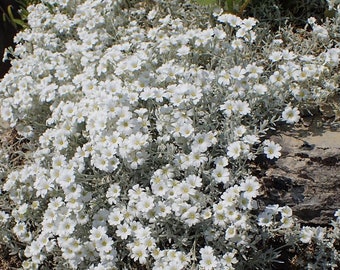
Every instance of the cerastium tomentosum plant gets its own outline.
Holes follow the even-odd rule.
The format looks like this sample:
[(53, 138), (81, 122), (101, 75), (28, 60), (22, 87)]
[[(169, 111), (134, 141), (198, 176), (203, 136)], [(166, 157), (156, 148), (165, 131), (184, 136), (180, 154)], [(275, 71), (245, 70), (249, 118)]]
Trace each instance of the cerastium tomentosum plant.
[[(24, 269), (37, 269), (43, 267), (54, 269), (185, 269), (238, 269), (271, 267), (280, 261), (280, 248), (266, 247), (275, 239), (282, 239), (282, 245), (299, 246), (314, 244), (322, 253), (322, 260), (306, 259), (305, 264), (314, 263), (316, 267), (330, 268), (340, 261), (335, 248), (340, 224), (337, 211), (332, 231), (300, 226), (294, 219), (291, 208), (283, 205), (270, 205), (260, 208), (257, 197), (261, 194), (261, 184), (248, 167), (249, 162), (259, 155), (272, 159), (280, 158), (281, 146), (266, 137), (269, 128), (274, 128), (277, 121), (291, 126), (299, 121), (301, 107), (318, 101), (336, 91), (340, 50), (333, 44), (340, 38), (334, 34), (338, 21), (320, 26), (310, 19), (313, 31), (306, 33), (305, 43), (301, 47), (301, 36), (288, 29), (272, 34), (258, 27), (255, 18), (241, 18), (231, 14), (215, 14), (217, 23), (214, 27), (207, 24), (209, 13), (203, 8), (179, 1), (154, 0), (154, 7), (137, 4), (124, 9), (112, 1), (74, 0), (49, 0), (29, 8), (28, 22), (29, 28), (17, 35), (12, 68), (0, 83), (2, 117), (24, 137), (31, 141), (24, 163), (15, 167), (3, 166), (1, 187), (0, 234), (2, 244), (15, 244), (22, 256)], [(0, 161), (6, 164), (7, 155)]]

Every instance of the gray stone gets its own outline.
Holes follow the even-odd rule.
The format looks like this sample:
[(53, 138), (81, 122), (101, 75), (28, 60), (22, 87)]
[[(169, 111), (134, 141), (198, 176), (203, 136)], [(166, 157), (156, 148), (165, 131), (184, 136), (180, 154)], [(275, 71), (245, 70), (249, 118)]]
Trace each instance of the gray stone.
[(328, 125), (324, 123), (317, 122), (306, 127), (302, 125), (300, 127), (278, 132), (279, 135), (272, 136), (271, 139), (282, 146), (282, 156), (275, 162), (267, 164), (267, 168), (262, 168), (262, 175), (261, 179), (264, 187), (264, 193), (261, 199), (264, 204), (274, 204), (287, 205), (292, 207), (294, 215), (302, 224), (315, 225), (328, 225), (334, 218), (334, 212), (340, 208), (340, 128), (336, 124)]

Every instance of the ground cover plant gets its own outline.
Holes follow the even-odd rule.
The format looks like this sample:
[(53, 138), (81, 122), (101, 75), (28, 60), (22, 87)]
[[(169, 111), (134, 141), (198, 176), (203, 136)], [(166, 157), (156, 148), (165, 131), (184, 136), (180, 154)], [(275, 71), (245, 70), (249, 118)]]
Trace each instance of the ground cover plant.
[(2, 148), (1, 156), (0, 242), (17, 251), (23, 260), (22, 269), (266, 269), (280, 265), (280, 252), (285, 247), (303, 249), (312, 246), (314, 251), (295, 264), (305, 269), (335, 269), (339, 263), (340, 211), (336, 212), (330, 228), (302, 226), (295, 221), (291, 208), (284, 205), (260, 205), (256, 199), (261, 193), (261, 184), (248, 167), (249, 162), (260, 156), (273, 160), (280, 157), (281, 147), (266, 136), (277, 124), (293, 125), (300, 120), (300, 111), (315, 106), (338, 90), (340, 49), (338, 48), (340, 19), (336, 16), (323, 24), (310, 17), (305, 29), (295, 30), (288, 26), (272, 33), (258, 25), (255, 18), (242, 18), (215, 9), (212, 20), (208, 9), (185, 1), (156, 0), (152, 2), (139, 1), (83, 0), (49, 0), (28, 8), (28, 28), (17, 35), (11, 70), (0, 83), (1, 115), (20, 136), (15, 155)]

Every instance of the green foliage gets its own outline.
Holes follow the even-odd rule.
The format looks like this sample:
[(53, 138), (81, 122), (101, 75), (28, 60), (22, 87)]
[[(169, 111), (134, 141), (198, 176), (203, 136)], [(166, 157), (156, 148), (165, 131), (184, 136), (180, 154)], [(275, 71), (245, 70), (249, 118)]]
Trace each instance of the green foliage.
[(23, 28), (25, 27), (25, 23), (22, 19), (18, 18), (17, 19), (13, 13), (13, 7), (12, 5), (8, 5), (7, 8), (6, 12), (3, 13), (3, 20), (4, 22), (8, 21), (9, 22), (16, 28), (19, 26), (23, 27)]
[(13, 5), (8, 5), (6, 10), (2, 10), (2, 14), (3, 12), (2, 18), (3, 22), (7, 22), (11, 23), (14, 28), (19, 29), (24, 29), (28, 27), (27, 22), (27, 18), (28, 14), (27, 7), (30, 5), (35, 4), (41, 2), (38, 0), (16, 0), (16, 4), (18, 5), (19, 13), (20, 14), (17, 14)]

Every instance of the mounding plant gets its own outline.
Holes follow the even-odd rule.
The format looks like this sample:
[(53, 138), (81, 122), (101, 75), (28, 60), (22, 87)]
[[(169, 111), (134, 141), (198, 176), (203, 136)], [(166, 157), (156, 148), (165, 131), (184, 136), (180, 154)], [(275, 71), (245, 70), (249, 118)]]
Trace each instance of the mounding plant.
[(20, 147), (1, 150), (0, 242), (15, 251), (23, 260), (22, 269), (270, 269), (282, 264), (281, 251), (288, 247), (299, 251), (313, 246), (313, 253), (308, 253), (297, 265), (302, 268), (335, 269), (339, 262), (340, 211), (336, 212), (330, 229), (297, 224), (290, 206), (283, 205), (259, 205), (257, 198), (262, 192), (261, 182), (252, 173), (248, 164), (260, 155), (273, 161), (281, 157), (281, 146), (268, 138), (268, 132), (279, 124), (291, 126), (300, 122), (300, 110), (318, 104), (338, 90), (340, 49), (335, 45), (340, 41), (337, 33), (340, 23), (339, 16), (321, 26), (312, 17), (308, 22), (311, 29), (297, 33), (287, 26), (274, 34), (259, 26), (254, 18), (242, 18), (230, 13), (214, 13), (215, 25), (209, 25), (210, 10), (186, 1), (155, 0), (152, 6), (136, 0), (132, 2), (104, 0), (48, 0), (28, 7), (27, 28), (17, 34), (11, 69), (0, 82), (1, 115), (17, 133)]

